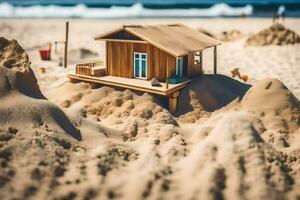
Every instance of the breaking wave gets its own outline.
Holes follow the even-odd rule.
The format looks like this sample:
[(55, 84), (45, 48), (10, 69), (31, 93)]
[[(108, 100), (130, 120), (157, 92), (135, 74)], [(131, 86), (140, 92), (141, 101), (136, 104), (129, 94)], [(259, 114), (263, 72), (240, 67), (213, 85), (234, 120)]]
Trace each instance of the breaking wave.
[(20, 6), (14, 6), (8, 3), (0, 3), (0, 18), (127, 18), (150, 17), (214, 17), (223, 16), (227, 17), (244, 16), (248, 16), (252, 15), (253, 11), (253, 6), (249, 5), (246, 5), (242, 7), (232, 7), (226, 4), (222, 3), (213, 5), (209, 8), (191, 8), (161, 9), (146, 8), (140, 3), (136, 3), (129, 7), (123, 6), (112, 6), (108, 8), (87, 7), (86, 5), (80, 4), (73, 6), (46, 5)]

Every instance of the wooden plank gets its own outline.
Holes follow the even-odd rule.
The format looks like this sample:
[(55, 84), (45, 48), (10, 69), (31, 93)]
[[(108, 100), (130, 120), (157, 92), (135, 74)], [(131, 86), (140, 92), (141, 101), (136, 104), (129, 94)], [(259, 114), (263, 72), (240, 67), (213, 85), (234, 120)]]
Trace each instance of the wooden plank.
[(168, 61), (169, 73), (169, 77), (171, 77), (171, 76), (176, 74), (176, 57), (172, 56), (173, 55), (168, 54)]
[(108, 60), (111, 62), (108, 62), (108, 75), (123, 77), (129, 78), (133, 78), (134, 74), (133, 63), (134, 62), (133, 57), (133, 52), (140, 52), (147, 53), (147, 80), (152, 79), (150, 78), (156, 77), (160, 81), (164, 82), (166, 79), (166, 68), (169, 67), (170, 75), (175, 73), (176, 69), (176, 58), (168, 53), (153, 46), (149, 44), (139, 44), (128, 42), (129, 43), (122, 42), (124, 43), (113, 41), (115, 42), (107, 42), (108, 54)]
[(217, 46), (214, 46), (214, 74), (217, 74)]
[(129, 73), (129, 78), (133, 78), (134, 76), (134, 62), (133, 64), (134, 60), (133, 55), (134, 57), (133, 52), (133, 44), (132, 42), (130, 47), (131, 49), (129, 56), (130, 56), (130, 62), (129, 66), (130, 64), (129, 70), (130, 68)]
[(69, 30), (69, 23), (67, 20), (66, 24), (65, 43), (64, 58), (64, 68), (67, 68), (68, 54), (68, 46)]
[[(131, 89), (140, 91), (145, 92), (162, 95), (163, 96), (168, 96), (186, 86), (191, 80), (189, 80), (183, 83), (177, 84), (172, 84), (167, 91), (164, 87), (152, 87), (148, 81), (134, 79), (130, 79), (118, 77), (108, 76), (100, 77), (96, 77), (80, 75), (72, 74), (68, 74), (67, 77), (73, 80), (78, 80), (95, 83), (98, 83), (106, 85), (119, 87)], [(150, 85), (144, 85), (141, 83), (146, 83)]]
[(166, 83), (166, 89), (170, 88), (169, 87), (169, 83), (168, 81), (169, 75), (169, 67), (168, 62), (168, 58), (167, 56), (166, 65), (166, 79), (165, 77)]
[(147, 80), (150, 80), (152, 77), (153, 66), (151, 64), (152, 59), (151, 50), (150, 44), (147, 44), (146, 48), (147, 58)]
[(204, 52), (200, 51), (200, 74), (202, 74), (203, 68), (203, 53)]
[(180, 56), (175, 53), (166, 48), (165, 48), (151, 40), (145, 38), (141, 35), (136, 33), (131, 30), (126, 29), (127, 31), (139, 37), (145, 41), (149, 42), (150, 43), (155, 47), (159, 49), (164, 50), (166, 52), (167, 52), (172, 55), (176, 57), (176, 56)]
[(105, 42), (105, 47), (106, 49), (105, 54), (106, 52), (105, 58), (106, 72), (108, 75), (109, 73), (108, 60), (108, 44), (107, 43), (109, 42)]
[(120, 42), (125, 42), (126, 43), (131, 42), (143, 44), (147, 44), (148, 42), (141, 40), (129, 40), (115, 39), (100, 39), (104, 41)]
[(173, 113), (177, 110), (178, 103), (179, 91), (177, 91), (173, 93), (169, 96), (169, 110), (172, 114)]
[(134, 52), (138, 52), (147, 53), (147, 44), (145, 44), (133, 43), (134, 46), (133, 49)]
[(193, 63), (194, 65), (194, 57), (193, 52), (188, 52), (188, 77), (192, 77), (194, 74)]

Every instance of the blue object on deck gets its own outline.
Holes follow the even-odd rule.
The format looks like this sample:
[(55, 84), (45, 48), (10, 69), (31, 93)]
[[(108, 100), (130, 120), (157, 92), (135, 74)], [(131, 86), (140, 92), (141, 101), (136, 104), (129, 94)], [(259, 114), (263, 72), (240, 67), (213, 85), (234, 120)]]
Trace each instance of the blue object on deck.
[(182, 78), (180, 76), (176, 75), (172, 76), (172, 77), (168, 79), (168, 81), (170, 84), (174, 84), (181, 83), (182, 82)]

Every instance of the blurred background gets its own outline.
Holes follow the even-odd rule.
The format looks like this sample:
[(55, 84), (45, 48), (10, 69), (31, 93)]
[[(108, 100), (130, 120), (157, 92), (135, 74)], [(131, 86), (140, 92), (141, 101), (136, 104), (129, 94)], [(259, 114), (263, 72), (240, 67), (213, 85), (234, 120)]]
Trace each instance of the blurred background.
[(276, 13), (279, 14), (283, 13), (288, 17), (300, 17), (300, 0), (269, 0), (265, 1), (259, 0), (227, 0), (223, 1), (215, 0), (0, 0), (0, 17), (3, 18), (124, 18), (157, 17), (231, 17), (243, 17), (247, 16), (256, 17), (269, 17)]

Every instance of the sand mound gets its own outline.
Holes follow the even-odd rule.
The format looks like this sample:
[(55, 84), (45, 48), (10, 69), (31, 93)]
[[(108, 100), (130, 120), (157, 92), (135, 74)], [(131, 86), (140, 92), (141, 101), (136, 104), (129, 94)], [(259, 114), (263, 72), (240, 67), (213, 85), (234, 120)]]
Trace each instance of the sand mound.
[(266, 79), (256, 83), (245, 95), (241, 102), (241, 105), (243, 109), (256, 114), (262, 117), (267, 125), (274, 123), (274, 119), (279, 118), (279, 117), (284, 120), (287, 127), (291, 131), (295, 130), (300, 124), (300, 102), (282, 82), (277, 79)]
[(265, 126), (268, 130), (263, 134), (264, 138), (276, 147), (282, 149), (291, 146), (295, 143), (297, 143), (297, 139), (295, 137), (298, 133), (300, 122), (300, 102), (289, 90), (282, 82), (276, 79), (266, 79), (256, 83), (245, 95), (241, 102), (241, 109), (246, 111), (252, 113), (261, 118)]
[(245, 113), (231, 113), (229, 114), (223, 114), (221, 118), (214, 124), (212, 129), (204, 140), (197, 142), (186, 157), (179, 162), (177, 167), (182, 169), (175, 173), (181, 178), (176, 179), (177, 183), (174, 183), (178, 189), (174, 196), (181, 195), (179, 198), (190, 199), (284, 199), (287, 192), (290, 190), (294, 183), (293, 171), (296, 171), (297, 162), (286, 162), (289, 158), (287, 155), (279, 152), (274, 149), (261, 138), (261, 131), (257, 130), (253, 125), (253, 116)]
[[(30, 63), (27, 55), (23, 48), (19, 46), (15, 40), (10, 41), (0, 37), (0, 142), (0, 164), (1, 168), (0, 173), (0, 199), (27, 199), (34, 195), (40, 194), (42, 199), (46, 199), (46, 194), (58, 185), (57, 178), (64, 175), (68, 165), (71, 151), (78, 151), (81, 147), (67, 135), (70, 135), (79, 140), (81, 139), (81, 135), (69, 120), (62, 110), (52, 103), (45, 99), (40, 90), (33, 72), (30, 67)], [(22, 184), (19, 184), (21, 180)]]
[(227, 42), (231, 41), (235, 41), (242, 38), (244, 35), (241, 31), (234, 29), (233, 30), (225, 31), (222, 32), (216, 36), (216, 38), (222, 41)]
[(118, 124), (119, 128), (124, 131), (124, 139), (135, 137), (145, 136), (153, 134), (158, 134), (154, 132), (159, 130), (162, 126), (169, 125), (173, 128), (177, 126), (177, 124), (170, 113), (157, 104), (152, 96), (147, 94), (141, 95), (143, 96), (136, 95), (129, 90), (125, 90), (124, 92), (116, 91), (111, 91), (108, 95), (97, 102), (93, 103), (87, 107), (87, 113), (97, 116), (100, 121), (104, 120), (114, 124)]
[(170, 129), (178, 126), (177, 123), (169, 112), (161, 106), (160, 102), (157, 102), (154, 96), (152, 96), (146, 93), (142, 95), (135, 93), (130, 90), (118, 91), (114, 88), (109, 87), (91, 88), (89, 84), (85, 83), (78, 83), (74, 84), (67, 82), (59, 87), (54, 89), (47, 94), (48, 96), (57, 97), (50, 99), (71, 113), (81, 112), (87, 118), (93, 119), (110, 127), (116, 127), (121, 133), (124, 139), (147, 136), (152, 134), (159, 135), (158, 133), (161, 127), (168, 125)]
[(215, 38), (215, 35), (212, 33), (208, 31), (207, 30), (200, 27), (196, 29), (198, 30), (197, 31), (204, 34), (209, 36)]
[[(250, 85), (246, 84), (240, 82), (223, 75), (203, 75), (194, 79), (191, 83), (181, 90), (181, 94), (179, 98), (177, 116), (187, 113), (194, 110), (198, 110), (203, 108), (206, 111), (211, 112), (220, 108), (226, 105), (235, 99), (243, 96), (250, 87)], [(190, 104), (186, 103), (190, 101)]]
[(46, 125), (43, 126), (36, 127), (33, 129), (27, 129), (21, 128), (19, 129), (12, 127), (5, 129), (1, 125), (0, 134), (0, 161), (1, 165), (0, 176), (0, 199), (26, 199), (31, 198), (35, 195), (38, 200), (39, 198), (46, 199), (56, 195), (51, 192), (60, 184), (58, 179), (66, 174), (69, 164), (72, 151), (78, 153), (84, 149), (65, 135), (57, 133)]
[(259, 32), (249, 37), (246, 42), (246, 45), (251, 46), (257, 46), (276, 45), (284, 45), (300, 43), (300, 36), (295, 32), (291, 30), (286, 28), (282, 25), (278, 23), (274, 23), (273, 25), (266, 29), (262, 30)]
[(30, 67), (29, 59), (24, 49), (18, 45), (17, 41), (14, 40), (10, 41), (0, 36), (0, 93), (0, 97), (5, 95), (9, 93), (9, 92), (13, 90), (17, 90), (28, 96), (36, 98), (44, 98), (40, 91), (38, 86), (37, 81)]
[(10, 41), (0, 37), (0, 47), (1, 51), (0, 56), (0, 98), (1, 102), (0, 107), (0, 124), (5, 126), (9, 125), (22, 126), (28, 128), (45, 125), (50, 126), (58, 131), (64, 131), (80, 140), (80, 135), (63, 112), (56, 106), (47, 100), (45, 98), (42, 94), (37, 83), (36, 77), (30, 67), (30, 63), (27, 55), (23, 48), (19, 46), (15, 40)]

